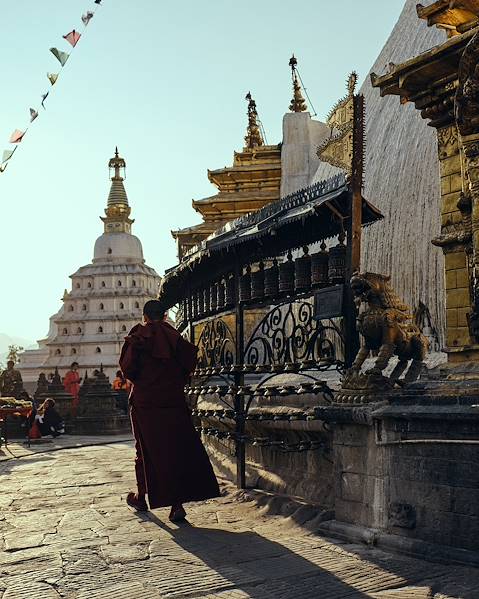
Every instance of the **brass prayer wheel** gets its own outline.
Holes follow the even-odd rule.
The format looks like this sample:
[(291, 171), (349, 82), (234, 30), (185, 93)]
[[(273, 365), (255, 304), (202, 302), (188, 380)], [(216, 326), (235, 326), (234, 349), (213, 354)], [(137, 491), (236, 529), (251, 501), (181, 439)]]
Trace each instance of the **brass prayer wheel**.
[(217, 307), (219, 311), (225, 307), (225, 288), (224, 281), (222, 280), (217, 282), (216, 287), (217, 285)]
[(240, 278), (239, 289), (239, 298), (241, 302), (245, 302), (251, 300), (251, 270), (248, 264), (244, 274), (242, 274)]
[(264, 299), (264, 264), (261, 262), (258, 270), (251, 273), (251, 299)]
[(329, 259), (328, 278), (331, 283), (341, 283), (345, 281), (346, 265), (346, 255), (347, 249), (344, 243), (344, 234), (341, 234), (339, 238), (339, 244), (331, 248), (329, 252)]
[(291, 253), (288, 253), (287, 260), (279, 265), (279, 292), (283, 294), (284, 293), (292, 293), (294, 290), (294, 265)]
[(328, 277), (329, 261), (329, 253), (325, 251), (327, 245), (323, 242), (321, 245), (321, 251), (311, 255), (311, 275), (313, 287), (322, 286), (326, 286), (329, 281)]
[(309, 248), (305, 245), (303, 248), (304, 255), (295, 259), (294, 266), (295, 264), (294, 275), (294, 287), (297, 292), (309, 290), (311, 287), (311, 257), (309, 254)]
[(272, 266), (264, 271), (264, 293), (265, 297), (277, 297), (279, 290), (279, 270), (276, 258), (273, 262)]

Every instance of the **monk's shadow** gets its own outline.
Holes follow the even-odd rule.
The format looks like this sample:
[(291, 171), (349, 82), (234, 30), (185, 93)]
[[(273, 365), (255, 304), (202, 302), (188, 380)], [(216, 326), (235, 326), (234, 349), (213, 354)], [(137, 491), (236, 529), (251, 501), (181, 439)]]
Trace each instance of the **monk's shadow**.
[[(167, 524), (150, 512), (146, 514), (138, 514), (139, 518), (145, 521), (151, 521), (170, 534), (175, 543), (186, 552), (194, 556), (231, 584), (230, 589), (235, 588), (246, 592), (251, 599), (275, 599), (279, 597), (300, 597), (304, 599), (318, 599), (322, 596), (353, 599), (365, 599), (369, 596), (338, 579), (334, 574), (292, 551), (278, 542), (274, 542), (252, 531), (242, 532), (235, 532), (212, 528), (195, 527), (186, 520), (178, 525)], [(212, 593), (227, 589), (219, 583), (218, 589), (208, 590)], [(312, 548), (311, 555), (321, 550)], [(204, 592), (204, 586), (197, 589)], [(176, 555), (172, 560), (178, 559)]]

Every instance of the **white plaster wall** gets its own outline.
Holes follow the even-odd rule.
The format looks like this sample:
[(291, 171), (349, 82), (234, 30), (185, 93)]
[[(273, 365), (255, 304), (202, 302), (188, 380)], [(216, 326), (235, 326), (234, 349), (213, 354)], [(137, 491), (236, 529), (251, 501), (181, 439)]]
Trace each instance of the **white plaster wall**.
[(281, 155), (282, 174), (281, 181), (281, 198), (300, 189), (310, 185), (319, 165), (319, 160), (316, 154), (317, 147), (330, 135), (331, 130), (326, 124), (312, 119), (308, 112), (288, 113), (283, 116), (283, 141)]

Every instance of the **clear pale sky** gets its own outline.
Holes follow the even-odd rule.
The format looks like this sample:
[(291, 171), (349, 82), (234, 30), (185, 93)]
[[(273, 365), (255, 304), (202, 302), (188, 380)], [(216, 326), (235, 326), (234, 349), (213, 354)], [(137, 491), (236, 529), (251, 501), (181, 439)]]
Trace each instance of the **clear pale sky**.
[[(231, 164), (234, 150), (241, 150), (246, 123), (246, 91), (251, 90), (270, 143), (281, 142), (281, 124), (292, 94), (288, 62), (292, 52), (298, 57), (300, 72), (321, 120), (344, 91), (344, 83), (349, 71), (356, 69), (362, 82), (399, 16), (404, 0), (304, 0), (296, 5), (284, 0), (185, 0), (176, 3), (157, 0), (104, 0), (60, 76), (46, 105), (25, 137), (5, 173), (0, 175), (1, 234), (0, 238), (1, 260), (0, 332), (33, 340), (46, 335), (49, 316), (59, 309), (64, 288), (70, 289), (69, 274), (91, 261), (94, 241), (102, 233), (102, 215), (109, 189), (107, 164), (116, 144), (127, 162), (127, 178), (125, 184), (135, 220), (133, 232), (141, 238), (147, 263), (161, 273), (176, 262), (176, 249), (169, 230), (201, 222), (191, 207), (191, 199), (209, 196), (216, 190), (208, 181), (205, 171)], [(41, 94), (50, 88), (46, 73), (58, 71), (59, 64), (49, 51), (51, 45), (68, 52), (70, 48), (61, 36), (81, 26), (81, 14), (95, 6), (92, 0), (17, 0), (3, 4), (0, 26), (2, 92), (0, 102), (0, 153), (7, 148), (11, 131), (28, 125), (30, 107), (38, 108)]]

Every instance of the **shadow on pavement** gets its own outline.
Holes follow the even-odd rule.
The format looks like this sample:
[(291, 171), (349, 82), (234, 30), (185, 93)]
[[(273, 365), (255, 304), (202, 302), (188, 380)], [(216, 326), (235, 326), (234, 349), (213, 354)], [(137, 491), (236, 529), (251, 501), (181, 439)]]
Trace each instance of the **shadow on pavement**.
[(149, 513), (144, 515), (137, 514), (140, 519), (151, 521), (170, 534), (172, 538), (181, 549), (195, 556), (236, 588), (243, 591), (252, 599), (290, 599), (295, 598), (308, 599), (329, 598), (365, 599), (369, 596), (340, 580), (333, 574), (278, 542), (271, 541), (252, 531), (242, 532), (235, 532), (212, 528), (194, 527), (187, 520), (178, 526), (166, 524), (153, 514)]

